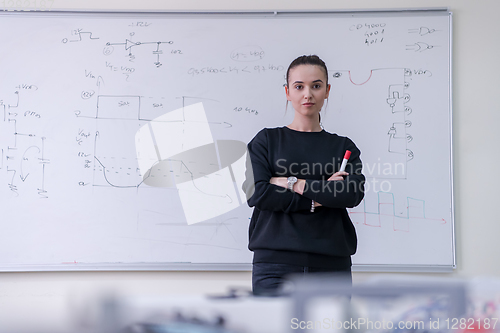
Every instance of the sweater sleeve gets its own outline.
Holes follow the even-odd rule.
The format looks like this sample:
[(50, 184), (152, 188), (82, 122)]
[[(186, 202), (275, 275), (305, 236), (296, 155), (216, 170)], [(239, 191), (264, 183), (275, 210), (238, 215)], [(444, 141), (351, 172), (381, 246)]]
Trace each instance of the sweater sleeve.
[(251, 142), (247, 145), (246, 178), (242, 186), (243, 191), (246, 193), (247, 202), (250, 207), (255, 207), (261, 210), (276, 211), (281, 211), (289, 213), (301, 210), (309, 210), (311, 206), (311, 199), (308, 199), (301, 195), (293, 193), (282, 187), (272, 184), (269, 182), (273, 174), (269, 151), (270, 150), (267, 131), (264, 129), (257, 134)]
[(335, 180), (331, 181), (325, 180), (315, 180), (307, 179), (304, 190), (303, 196), (313, 200), (324, 206), (332, 208), (351, 208), (357, 206), (362, 200), (364, 196), (364, 190), (365, 176), (361, 173), (362, 167), (362, 163), (360, 157), (360, 151), (350, 139), (346, 138), (345, 150), (351, 150), (351, 156), (344, 170), (350, 174), (343, 180)]

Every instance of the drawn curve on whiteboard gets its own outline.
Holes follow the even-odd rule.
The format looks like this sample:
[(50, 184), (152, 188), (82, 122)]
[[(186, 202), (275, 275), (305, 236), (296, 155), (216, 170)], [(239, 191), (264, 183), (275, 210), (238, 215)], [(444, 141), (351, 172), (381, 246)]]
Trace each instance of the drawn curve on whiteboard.
[(354, 84), (355, 85), (362, 85), (366, 83), (371, 79), (373, 72), (373, 70), (370, 70), (370, 74), (367, 80), (361, 83), (357, 83), (352, 80), (352, 77), (350, 69), (348, 72), (349, 74), (349, 78), (350, 82)]

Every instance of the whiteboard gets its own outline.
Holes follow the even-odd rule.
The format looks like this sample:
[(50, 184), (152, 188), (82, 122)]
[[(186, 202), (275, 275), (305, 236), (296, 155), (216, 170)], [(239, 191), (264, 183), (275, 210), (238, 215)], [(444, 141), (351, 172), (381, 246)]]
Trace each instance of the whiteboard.
[(318, 54), (328, 64), (331, 95), (321, 118), (325, 130), (350, 137), (360, 149), (368, 184), (365, 199), (358, 207), (348, 210), (360, 240), (353, 262), (355, 270), (449, 270), (455, 266), (454, 250), (451, 137), (451, 13), (442, 11), (424, 11), (324, 13), (169, 13), (1, 13), (0, 30), (13, 32), (0, 35), (0, 113), (0, 196), (3, 208), (0, 236), (0, 268), (5, 271), (36, 270), (137, 270), (203, 269), (216, 270), (249, 269), (253, 254), (247, 249), (249, 221), (252, 211), (246, 204), (242, 190), (246, 145), (261, 128), (289, 125), (294, 115), (290, 106), (287, 111), (283, 85), (287, 65), (301, 54)]

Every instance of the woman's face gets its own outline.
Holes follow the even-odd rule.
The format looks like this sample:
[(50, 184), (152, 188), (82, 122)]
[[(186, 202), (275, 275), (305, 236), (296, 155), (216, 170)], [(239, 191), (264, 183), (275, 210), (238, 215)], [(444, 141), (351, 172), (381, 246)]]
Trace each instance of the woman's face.
[(293, 68), (289, 71), (288, 84), (285, 88), (287, 99), (292, 105), (296, 112), (306, 117), (318, 117), (317, 115), (324, 103), (324, 100), (329, 96), (330, 85), (327, 85), (327, 81), (326, 74), (320, 66), (314, 65), (300, 65)]

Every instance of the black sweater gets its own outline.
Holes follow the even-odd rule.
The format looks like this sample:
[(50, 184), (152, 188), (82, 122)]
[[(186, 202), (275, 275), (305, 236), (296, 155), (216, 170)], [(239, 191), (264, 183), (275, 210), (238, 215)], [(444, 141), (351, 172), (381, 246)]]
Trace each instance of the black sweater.
[[(326, 132), (301, 132), (284, 127), (261, 130), (248, 145), (248, 153), (246, 179), (243, 185), (249, 206), (254, 208), (249, 228), (249, 249), (254, 252), (253, 263), (262, 262), (292, 264), (303, 266), (345, 269), (351, 265), (350, 255), (355, 254), (357, 243), (356, 232), (345, 207), (353, 207), (359, 204), (363, 198), (365, 177), (361, 173), (360, 151), (350, 139)], [(272, 176), (281, 177), (295, 176), (307, 180), (302, 196), (268, 182)], [(345, 171), (350, 174), (342, 181), (328, 181), (327, 179), (339, 169), (346, 150), (351, 150), (351, 155)], [(310, 212), (312, 200), (321, 204), (314, 212)]]

